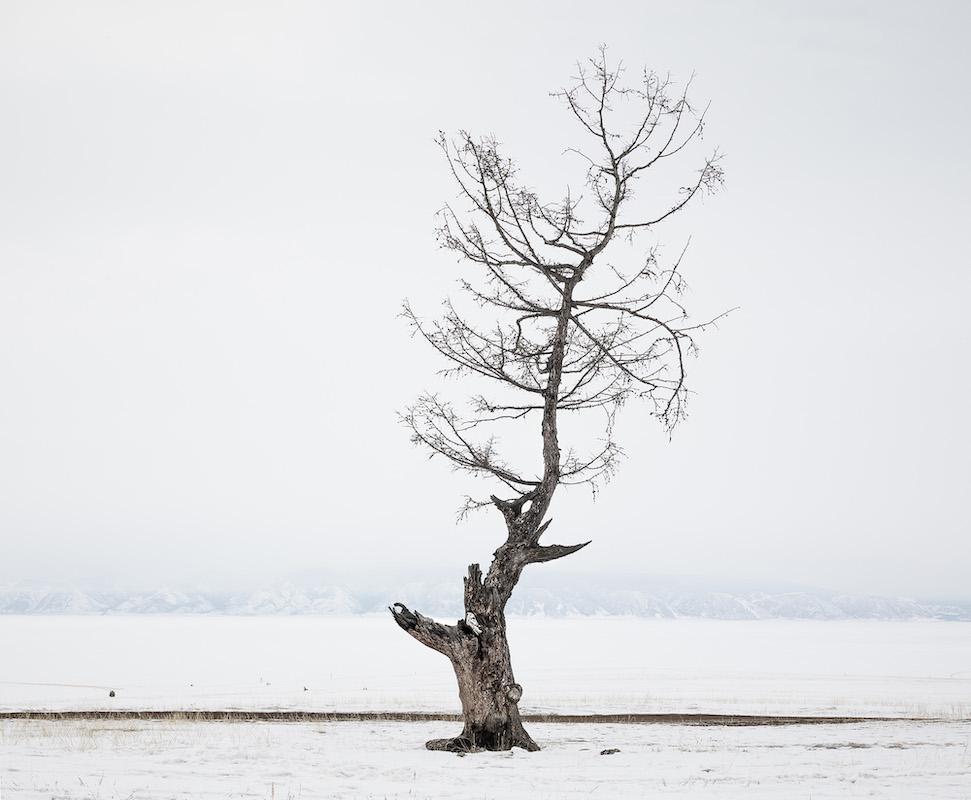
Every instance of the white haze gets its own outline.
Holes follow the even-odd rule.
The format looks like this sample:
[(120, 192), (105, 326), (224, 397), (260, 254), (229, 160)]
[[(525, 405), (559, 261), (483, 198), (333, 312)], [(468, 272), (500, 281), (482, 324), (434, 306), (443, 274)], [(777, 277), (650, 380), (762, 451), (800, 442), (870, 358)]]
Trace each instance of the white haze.
[(707, 576), (714, 581), (788, 581), (851, 591), (966, 596), (971, 554), (966, 493), (971, 477), (967, 227), (969, 178), (968, 5), (961, 3), (489, 3), (90, 3), (5, 1), (0, 12), (0, 579), (138, 585), (182, 582), (263, 585), (305, 569), (349, 575), (455, 576), (472, 560), (486, 560), (502, 536), (498, 515), (485, 512), (455, 527), (461, 495), (486, 489), (412, 449), (395, 413), (435, 380), (438, 363), (395, 316), (403, 297), (432, 314), (462, 269), (433, 243), (434, 212), (455, 194), (432, 140), (439, 129), (496, 133), (533, 183), (557, 193), (582, 170), (561, 152), (580, 136), (550, 93), (603, 41), (628, 64), (695, 78), (695, 97), (713, 100), (706, 143), (726, 152), (727, 189), (658, 232), (671, 253), (693, 235), (685, 270), (699, 316), (741, 307), (704, 341), (700, 360), (690, 364), (691, 416), (669, 442), (643, 409), (625, 408), (617, 432), (628, 459), (594, 504), (582, 488), (556, 496), (550, 540), (595, 542), (573, 558), (534, 570)]

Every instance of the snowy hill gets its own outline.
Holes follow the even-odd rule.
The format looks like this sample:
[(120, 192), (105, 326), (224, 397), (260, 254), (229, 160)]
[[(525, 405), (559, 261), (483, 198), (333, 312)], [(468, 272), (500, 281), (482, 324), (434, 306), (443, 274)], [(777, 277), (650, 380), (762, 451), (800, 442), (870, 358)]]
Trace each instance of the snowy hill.
[[(563, 617), (567, 616), (624, 615), (652, 618), (763, 619), (808, 619), (812, 620), (875, 619), (912, 620), (971, 620), (971, 603), (920, 602), (913, 599), (806, 591), (768, 592), (731, 592), (706, 590), (702, 588), (600, 588), (566, 583), (556, 587), (520, 586), (509, 603), (508, 612), (514, 615)], [(159, 590), (148, 592), (119, 592), (9, 588), (0, 590), (0, 614), (126, 614), (341, 615), (381, 612), (392, 602), (403, 602), (429, 616), (445, 619), (460, 617), (461, 585), (454, 581), (430, 584), (415, 583), (357, 592), (340, 586), (298, 587), (288, 583), (273, 588), (241, 593)]]

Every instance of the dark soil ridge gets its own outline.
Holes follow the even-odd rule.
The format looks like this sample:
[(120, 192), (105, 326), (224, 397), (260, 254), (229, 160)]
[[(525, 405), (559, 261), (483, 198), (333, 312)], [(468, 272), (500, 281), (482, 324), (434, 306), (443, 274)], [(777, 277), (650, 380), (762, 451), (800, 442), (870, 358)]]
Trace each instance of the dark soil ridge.
[[(441, 721), (462, 722), (460, 714), (413, 712), (342, 712), (207, 710), (77, 710), (73, 711), (0, 711), (0, 721), (13, 719), (46, 721), (75, 720), (170, 720), (208, 722), (217, 721), (250, 722), (319, 722), (386, 721), (424, 722)], [(905, 722), (960, 722), (968, 720), (910, 717), (836, 716), (788, 716), (688, 713), (575, 714), (534, 713), (522, 715), (524, 721), (536, 723), (648, 724), (672, 724), (694, 726), (770, 726)]]

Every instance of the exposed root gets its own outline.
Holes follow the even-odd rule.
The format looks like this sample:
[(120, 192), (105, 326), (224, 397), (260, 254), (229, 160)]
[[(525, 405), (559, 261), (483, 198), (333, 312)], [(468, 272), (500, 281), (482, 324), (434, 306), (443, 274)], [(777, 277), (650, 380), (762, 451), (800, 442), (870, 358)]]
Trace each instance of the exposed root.
[(443, 739), (435, 739), (427, 741), (425, 745), (428, 750), (462, 753), (479, 752), (484, 748), (475, 747), (471, 740), (462, 736), (458, 736), (453, 738)]
[(473, 741), (470, 737), (463, 735), (445, 739), (435, 739), (427, 741), (425, 745), (429, 750), (459, 753), (467, 753), (482, 752), (491, 750), (504, 751), (518, 747), (530, 752), (535, 752), (541, 749), (526, 732), (522, 731), (516, 739), (507, 747), (501, 746), (495, 741), (491, 742), (494, 746), (482, 746)]
[(541, 749), (525, 730), (520, 733), (520, 738), (514, 746), (517, 746), (529, 752), (536, 752)]

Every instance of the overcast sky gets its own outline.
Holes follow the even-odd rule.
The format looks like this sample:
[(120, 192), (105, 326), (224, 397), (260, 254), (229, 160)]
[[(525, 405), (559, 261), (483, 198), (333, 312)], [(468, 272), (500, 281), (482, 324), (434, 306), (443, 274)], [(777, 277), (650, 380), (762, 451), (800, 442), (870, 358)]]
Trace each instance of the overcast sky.
[(461, 496), (484, 488), (413, 449), (395, 414), (435, 379), (438, 363), (395, 316), (403, 297), (430, 313), (452, 289), (460, 267), (434, 245), (434, 213), (455, 194), (433, 140), (438, 129), (495, 133), (537, 186), (560, 189), (583, 180), (577, 162), (561, 155), (581, 134), (550, 95), (602, 41), (628, 65), (695, 78), (694, 97), (713, 101), (705, 141), (724, 150), (727, 188), (656, 233), (673, 250), (693, 236), (684, 268), (699, 314), (741, 307), (704, 340), (700, 359), (689, 364), (693, 398), (688, 419), (670, 442), (642, 408), (626, 407), (617, 432), (628, 458), (594, 504), (583, 488), (557, 494), (550, 540), (595, 542), (580, 554), (533, 570), (693, 575), (721, 581), (790, 581), (831, 588), (919, 595), (969, 595), (971, 459), (968, 222), (970, 209), (968, 3), (740, 2), (512, 3), (0, 2), (0, 581), (98, 582), (143, 586), (180, 582), (262, 585), (304, 569), (364, 579), (387, 571), (460, 575), (471, 560), (486, 560), (503, 535), (498, 515), (486, 512), (456, 527)]

